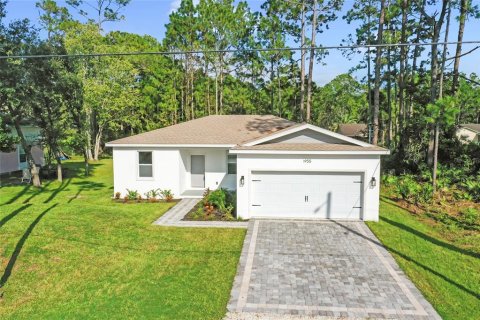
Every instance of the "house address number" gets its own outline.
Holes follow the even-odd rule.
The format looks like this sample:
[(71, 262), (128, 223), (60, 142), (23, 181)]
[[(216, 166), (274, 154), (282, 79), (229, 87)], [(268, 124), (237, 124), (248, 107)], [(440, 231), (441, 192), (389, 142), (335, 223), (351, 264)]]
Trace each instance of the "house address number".
[(310, 159), (303, 159), (303, 163), (310, 163), (313, 161)]

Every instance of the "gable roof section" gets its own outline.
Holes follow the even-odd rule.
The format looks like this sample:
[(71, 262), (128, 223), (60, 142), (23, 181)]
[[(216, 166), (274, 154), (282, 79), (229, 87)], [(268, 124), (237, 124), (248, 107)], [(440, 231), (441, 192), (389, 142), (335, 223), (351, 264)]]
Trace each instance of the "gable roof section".
[(381, 147), (375, 146), (371, 146), (365, 147), (356, 145), (344, 144), (318, 143), (274, 143), (270, 144), (261, 144), (253, 146), (237, 146), (231, 150), (248, 150), (281, 151), (320, 151), (318, 152), (330, 151), (334, 152), (339, 151), (343, 151), (347, 152), (354, 151), (363, 151), (384, 152), (389, 151)]
[(212, 115), (147, 132), (120, 139), (107, 143), (107, 147), (122, 147), (135, 146), (139, 147), (170, 146), (183, 146), (187, 147), (194, 146), (231, 147), (252, 140), (260, 138), (296, 125), (296, 123), (285, 119), (270, 115)]
[(280, 138), (287, 135), (304, 130), (308, 129), (334, 138), (338, 140), (342, 141), (346, 144), (350, 144), (363, 147), (368, 147), (373, 146), (369, 144), (325, 129), (309, 124), (301, 124), (296, 126), (292, 126), (271, 134), (267, 136), (255, 139), (243, 144), (243, 146), (248, 147), (266, 143), (269, 141)]
[(480, 124), (476, 124), (472, 123), (470, 124), (461, 124), (460, 127), (463, 128), (467, 129), (476, 133), (480, 133)]

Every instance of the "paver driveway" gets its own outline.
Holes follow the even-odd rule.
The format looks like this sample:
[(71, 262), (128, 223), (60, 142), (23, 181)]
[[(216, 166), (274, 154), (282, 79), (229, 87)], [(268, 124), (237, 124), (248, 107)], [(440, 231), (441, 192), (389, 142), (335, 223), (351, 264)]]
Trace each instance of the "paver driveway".
[(363, 222), (357, 222), (270, 220), (251, 220), (249, 225), (228, 309), (230, 318), (248, 317), (250, 313), (285, 314), (353, 318), (435, 319), (441, 319), (436, 312), (399, 268), (397, 264)]

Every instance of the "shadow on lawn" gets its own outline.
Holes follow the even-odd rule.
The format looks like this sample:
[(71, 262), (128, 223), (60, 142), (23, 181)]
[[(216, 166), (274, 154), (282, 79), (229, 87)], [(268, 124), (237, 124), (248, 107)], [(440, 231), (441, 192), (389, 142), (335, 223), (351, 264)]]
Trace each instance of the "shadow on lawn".
[(59, 187), (54, 190), (51, 194), (44, 202), (44, 203), (48, 203), (49, 202), (55, 198), (59, 192), (63, 191), (70, 183), (72, 179), (73, 178), (69, 178), (66, 180), (62, 180), (62, 181)]
[(27, 203), (35, 197), (45, 191), (45, 189), (54, 181), (52, 180), (49, 181), (41, 187), (37, 188), (35, 192), (28, 198), (23, 201), (24, 204)]
[(6, 204), (4, 205), (11, 204), (21, 197), (26, 193), (27, 193), (32, 186), (33, 185), (29, 185), (31, 184), (27, 185), (18, 193), (9, 200), (3, 204)]
[(458, 283), (428, 266), (417, 261), (405, 254), (384, 244), (383, 244), (368, 237), (355, 230), (352, 229), (338, 222), (334, 221), (334, 223), (351, 232), (365, 239), (370, 242), (374, 243), (376, 245), (381, 246), (385, 248), (389, 251), (399, 256), (408, 261), (413, 263), (438, 277), (451, 284), (464, 292), (480, 300), (480, 293), (474, 291), (470, 289), (459, 283)]
[(380, 217), (380, 221), (381, 220), (391, 225), (411, 233), (438, 246), (445, 248), (458, 253), (463, 254), (476, 258), (480, 258), (480, 254), (464, 249), (458, 247), (454, 245), (442, 241), (428, 235), (399, 222), (394, 221), (384, 217)]
[(13, 211), (6, 216), (0, 220), (0, 228), (5, 224), (11, 219), (24, 210), (31, 206), (31, 204), (27, 204)]
[(81, 181), (79, 182), (74, 182), (73, 184), (77, 186), (78, 186), (78, 190), (75, 195), (68, 200), (68, 203), (70, 203), (74, 200), (77, 199), (81, 192), (85, 191), (86, 190), (94, 190), (92, 191), (99, 190), (105, 188), (105, 184), (103, 183), (99, 183), (88, 181)]
[[(58, 202), (45, 210), (39, 215), (37, 217), (29, 226), (21, 238), (16, 245), (14, 250), (8, 262), (4, 272), (0, 280), (0, 289), (6, 284), (12, 272), (16, 262), (26, 241), (36, 226), (40, 221), (47, 213), (58, 205)], [(0, 293), (0, 298), (3, 297), (3, 293)]]

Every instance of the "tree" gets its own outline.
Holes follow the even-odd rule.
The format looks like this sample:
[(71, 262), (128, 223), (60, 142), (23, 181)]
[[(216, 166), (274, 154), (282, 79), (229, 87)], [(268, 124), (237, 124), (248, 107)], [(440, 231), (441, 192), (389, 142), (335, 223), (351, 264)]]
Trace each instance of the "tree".
[(452, 126), (455, 122), (456, 115), (458, 112), (456, 105), (455, 97), (449, 96), (437, 100), (433, 103), (427, 105), (427, 111), (429, 115), (427, 118), (427, 122), (435, 125), (436, 128), (435, 133), (435, 139), (436, 141), (434, 151), (433, 163), (432, 176), (432, 180), (433, 192), (435, 193), (436, 189), (438, 160), (439, 138), (440, 130), (446, 130), (447, 127)]
[(7, 126), (7, 125), (4, 120), (5, 119), (0, 118), (0, 152), (12, 152), (16, 150), (16, 146), (19, 141), (17, 137), (13, 136), (11, 132), (11, 128)]
[(334, 131), (338, 129), (338, 125), (342, 123), (353, 123), (364, 122), (367, 116), (366, 112), (368, 105), (366, 98), (366, 88), (358, 82), (349, 74), (341, 74), (322, 87), (316, 89), (314, 95), (313, 115), (316, 123), (320, 126)]
[[(34, 91), (35, 84), (32, 80), (30, 71), (26, 65), (25, 60), (7, 59), (0, 60), (0, 112), (8, 115), (11, 120), (16, 131), (21, 145), (25, 152), (29, 169), (32, 175), (33, 186), (41, 187), (39, 172), (34, 161), (31, 150), (32, 146), (23, 133), (21, 125), (22, 120), (31, 115), (31, 102), (30, 98)], [(0, 55), (15, 54), (31, 54), (38, 42), (38, 35), (28, 20), (18, 20), (11, 22), (8, 26), (4, 24), (5, 10), (6, 1), (0, 2), (0, 39), (2, 39), (2, 44), (0, 47)]]
[(96, 0), (92, 1), (84, 0), (66, 0), (66, 3), (78, 11), (79, 14), (87, 19), (88, 22), (96, 25), (99, 31), (103, 31), (103, 24), (107, 22), (115, 22), (121, 20), (125, 18), (120, 12), (130, 3), (130, 0)]
[(307, 84), (306, 113), (306, 121), (310, 123), (312, 98), (313, 90), (312, 86), (313, 84), (313, 74), (314, 62), (315, 60), (319, 61), (325, 53), (324, 51), (317, 51), (314, 49), (317, 45), (316, 38), (317, 33), (322, 33), (324, 29), (328, 29), (330, 22), (335, 20), (337, 17), (336, 13), (341, 9), (344, 0), (313, 0), (313, 3), (311, 7), (311, 16), (310, 20), (311, 32), (310, 45), (309, 70)]
[[(374, 93), (373, 98), (373, 110), (372, 114), (373, 122), (373, 134), (372, 142), (375, 146), (378, 144), (379, 132), (379, 124), (380, 102), (380, 84), (381, 82), (380, 75), (382, 64), (382, 47), (376, 47), (375, 66)], [(385, 20), (385, 15), (386, 7), (385, 0), (380, 0), (380, 13), (378, 23), (377, 40), (376, 44), (382, 45), (383, 41), (383, 31)]]

